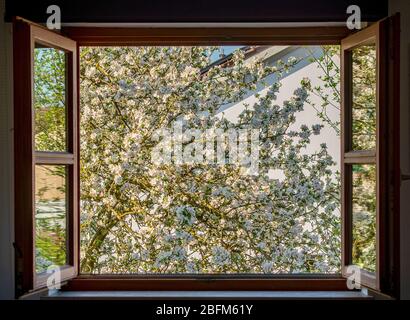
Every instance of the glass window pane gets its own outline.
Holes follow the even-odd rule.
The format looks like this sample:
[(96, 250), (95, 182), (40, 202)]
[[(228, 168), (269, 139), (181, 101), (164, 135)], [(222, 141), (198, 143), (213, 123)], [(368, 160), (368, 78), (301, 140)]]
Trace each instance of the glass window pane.
[(352, 142), (353, 150), (371, 150), (376, 148), (376, 48), (374, 44), (357, 47), (352, 50)]
[(34, 52), (34, 99), (35, 121), (35, 149), (39, 151), (66, 151), (67, 147), (66, 138), (66, 54), (63, 50), (36, 45)]
[(353, 188), (352, 194), (353, 220), (353, 238), (352, 263), (362, 268), (371, 272), (375, 272), (376, 268), (376, 165), (352, 165), (353, 176), (352, 180)]
[(61, 266), (66, 264), (67, 240), (67, 184), (67, 167), (60, 165), (37, 165), (35, 169), (35, 191), (36, 211), (35, 215), (36, 235), (35, 243), (36, 261), (36, 269), (37, 273), (45, 272), (49, 266), (54, 265)]

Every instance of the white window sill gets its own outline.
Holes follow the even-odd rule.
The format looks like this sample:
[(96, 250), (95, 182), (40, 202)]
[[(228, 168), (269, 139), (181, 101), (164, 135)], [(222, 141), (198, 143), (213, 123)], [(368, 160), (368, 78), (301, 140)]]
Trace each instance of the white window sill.
[(58, 291), (46, 295), (40, 298), (46, 300), (137, 300), (199, 300), (203, 299), (208, 300), (220, 299), (231, 300), (229, 299), (238, 300), (358, 300), (366, 300), (374, 298), (359, 291), (64, 291)]

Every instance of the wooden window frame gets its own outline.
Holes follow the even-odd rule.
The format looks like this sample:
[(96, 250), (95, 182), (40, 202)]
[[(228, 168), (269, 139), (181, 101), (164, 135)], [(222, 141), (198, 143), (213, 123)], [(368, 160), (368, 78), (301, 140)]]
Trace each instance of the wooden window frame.
[[(67, 167), (66, 186), (66, 214), (67, 220), (66, 235), (67, 251), (66, 255), (67, 265), (61, 267), (60, 272), (61, 280), (70, 279), (78, 274), (79, 258), (77, 254), (78, 242), (79, 205), (78, 174), (79, 161), (78, 154), (78, 119), (77, 80), (78, 76), (76, 67), (78, 55), (75, 42), (35, 24), (16, 18), (13, 27), (14, 41), (13, 47), (14, 55), (14, 125), (15, 193), (15, 252), (16, 295), (18, 296), (29, 291), (45, 287), (50, 274), (44, 273), (37, 275), (35, 265), (35, 184), (35, 165), (61, 165)], [(33, 106), (34, 94), (34, 48), (37, 43), (64, 51), (67, 55), (66, 64), (66, 151), (37, 151), (35, 147), (34, 130), (35, 112)]]
[[(381, 55), (379, 27), (379, 23), (376, 23), (362, 31), (348, 37), (341, 42), (341, 75), (342, 95), (341, 132), (341, 167), (342, 189), (341, 191), (342, 199), (341, 203), (343, 236), (342, 245), (342, 274), (347, 277), (350, 275), (347, 271), (348, 267), (352, 264), (352, 233), (353, 229), (352, 220), (353, 211), (352, 204), (352, 166), (356, 164), (370, 164), (376, 166), (376, 229), (376, 234), (379, 235), (379, 213), (380, 211), (379, 190), (382, 186), (380, 182), (380, 167), (378, 161), (382, 145), (380, 139), (381, 136), (379, 124), (380, 112), (380, 72), (379, 63)], [(376, 131), (376, 148), (373, 150), (353, 150), (352, 143), (352, 78), (351, 69), (352, 65), (351, 56), (351, 50), (362, 45), (375, 44), (376, 52)], [(365, 270), (360, 270), (361, 274), (361, 284), (377, 289), (379, 289), (377, 282), (379, 267), (379, 263), (378, 254), (376, 254), (376, 272), (372, 273)], [(379, 240), (376, 236), (376, 247), (379, 248)]]
[[(400, 52), (398, 36), (399, 32), (392, 32), (399, 29), (400, 21), (399, 14), (390, 18), (384, 19), (342, 40), (341, 45), (341, 90), (342, 94), (341, 131), (341, 157), (342, 199), (341, 203), (342, 215), (342, 273), (343, 277), (349, 277), (348, 267), (352, 264), (352, 233), (353, 229), (352, 220), (353, 211), (352, 204), (352, 166), (356, 164), (370, 164), (376, 166), (376, 269), (374, 273), (361, 269), (360, 274), (361, 285), (398, 297), (399, 293), (399, 212), (401, 176), (399, 158), (399, 73)], [(352, 143), (352, 94), (351, 49), (370, 43), (376, 44), (376, 146), (374, 150), (353, 150)]]
[[(233, 28), (167, 28), (77, 27), (66, 27), (61, 30), (61, 34), (70, 38), (77, 42), (77, 61), (79, 61), (79, 47), (84, 46), (106, 46), (177, 45), (327, 45), (341, 45), (342, 39), (353, 33), (345, 27), (307, 27), (285, 28), (259, 28), (255, 27)], [(301, 275), (161, 275), (81, 275), (79, 271), (79, 248), (77, 248), (77, 276), (70, 280), (63, 286), (63, 290), (176, 290), (254, 290), (337, 291), (347, 290), (346, 279), (340, 275), (321, 275), (317, 274)], [(394, 280), (398, 282), (398, 275), (396, 271)], [(77, 95), (77, 108), (79, 108), (79, 95)], [(79, 119), (77, 119), (77, 132), (79, 132)], [(79, 221), (79, 208), (77, 214), (76, 220)], [(79, 67), (77, 63), (77, 75), (79, 75)], [(396, 249), (397, 231), (394, 245)], [(397, 153), (395, 149), (395, 158), (397, 162)], [(79, 167), (79, 155), (76, 160)], [(392, 135), (397, 136), (397, 129)], [(391, 294), (398, 296), (397, 291)], [(370, 155), (362, 155), (364, 159)], [(395, 256), (395, 264), (399, 258)], [(29, 190), (26, 184), (24, 189)], [(395, 211), (398, 207), (396, 202)], [(395, 284), (396, 290), (399, 285)], [(79, 236), (77, 232), (77, 243)], [(79, 190), (77, 196), (79, 200)]]

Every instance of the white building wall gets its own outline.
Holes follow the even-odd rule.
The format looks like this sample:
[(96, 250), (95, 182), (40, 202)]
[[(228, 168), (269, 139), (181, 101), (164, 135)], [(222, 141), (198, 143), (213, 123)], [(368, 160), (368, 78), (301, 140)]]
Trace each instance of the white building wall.
[[(289, 99), (293, 96), (293, 92), (301, 86), (300, 81), (307, 76), (311, 81), (312, 87), (319, 86), (323, 87), (323, 81), (318, 77), (324, 76), (324, 72), (319, 68), (317, 63), (310, 63), (308, 59), (309, 53), (306, 48), (295, 47), (287, 51), (281, 59), (285, 61), (290, 57), (305, 57), (304, 61), (300, 62), (297, 66), (294, 71), (284, 76), (280, 81), (282, 85), (277, 96), (276, 104), (282, 106), (284, 101)], [(320, 143), (326, 143), (328, 147), (328, 151), (336, 163), (335, 170), (340, 170), (340, 138), (332, 127), (321, 120), (312, 106), (306, 103), (304, 110), (296, 114), (296, 121), (289, 129), (298, 131), (302, 125), (306, 125), (310, 127), (315, 124), (323, 124), (324, 126), (320, 135), (311, 137), (311, 142), (303, 153), (310, 154), (320, 150)], [(252, 106), (259, 100), (255, 96), (255, 92), (251, 92), (244, 100), (239, 103), (223, 108), (224, 115), (228, 120), (235, 121), (244, 109), (245, 104)], [(330, 106), (328, 108), (328, 114), (332, 122), (340, 121), (340, 111)], [(320, 98), (312, 94), (309, 98), (315, 105), (320, 107), (322, 102)], [(279, 80), (276, 76), (272, 76), (267, 79), (267, 84), (272, 84)], [(320, 55), (320, 48), (316, 47), (312, 47), (308, 50), (312, 50), (316, 56)], [(261, 96), (265, 96), (269, 88), (258, 91)], [(281, 177), (279, 172), (275, 172), (274, 178), (280, 179)], [(323, 91), (331, 96), (332, 92), (328, 89)], [(335, 56), (335, 62), (339, 65), (339, 58)]]

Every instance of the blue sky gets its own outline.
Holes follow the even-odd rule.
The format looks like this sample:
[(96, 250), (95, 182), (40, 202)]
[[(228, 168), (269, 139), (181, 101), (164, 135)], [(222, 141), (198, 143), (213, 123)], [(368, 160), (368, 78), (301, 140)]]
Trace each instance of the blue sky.
[(228, 55), (231, 53), (235, 50), (244, 46), (220, 46), (221, 50), (219, 53), (218, 51), (214, 52), (211, 56), (211, 62), (213, 62), (219, 59), (220, 59), (220, 57), (219, 55), (223, 52), (224, 55)]

